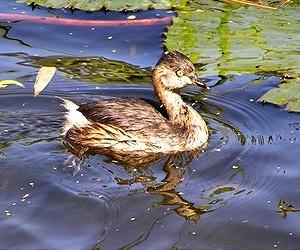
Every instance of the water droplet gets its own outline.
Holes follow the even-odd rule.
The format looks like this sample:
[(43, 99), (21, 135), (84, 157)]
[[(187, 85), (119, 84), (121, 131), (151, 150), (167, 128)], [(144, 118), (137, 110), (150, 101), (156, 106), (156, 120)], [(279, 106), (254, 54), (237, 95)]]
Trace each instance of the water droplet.
[(26, 194), (21, 198), (25, 199), (29, 197), (31, 195), (27, 193), (28, 194)]
[(9, 210), (5, 210), (5, 215), (8, 216), (12, 216), (12, 214)]

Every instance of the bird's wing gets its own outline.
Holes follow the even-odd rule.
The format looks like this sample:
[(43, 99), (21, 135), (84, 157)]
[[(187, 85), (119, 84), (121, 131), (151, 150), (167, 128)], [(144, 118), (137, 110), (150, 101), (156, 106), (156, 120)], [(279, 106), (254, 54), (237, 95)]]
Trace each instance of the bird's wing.
[(167, 120), (152, 106), (146, 102), (138, 99), (132, 98), (116, 98), (118, 99), (100, 100), (99, 101), (81, 105), (79, 106), (78, 111), (82, 113), (88, 120), (94, 122), (107, 125), (112, 125), (120, 128), (128, 132), (138, 132), (149, 131), (158, 132), (158, 130), (162, 133), (168, 133), (170, 130), (170, 126)]

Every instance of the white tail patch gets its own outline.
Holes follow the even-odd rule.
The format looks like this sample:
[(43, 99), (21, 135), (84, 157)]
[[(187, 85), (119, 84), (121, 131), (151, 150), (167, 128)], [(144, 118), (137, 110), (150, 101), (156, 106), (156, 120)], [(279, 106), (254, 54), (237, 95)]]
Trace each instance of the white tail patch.
[(78, 110), (79, 106), (72, 102), (72, 101), (59, 97), (57, 98), (61, 99), (64, 103), (61, 105), (67, 110), (65, 116), (65, 121), (63, 127), (62, 135), (66, 135), (67, 131), (73, 127), (84, 127), (90, 125), (90, 123), (84, 115), (79, 111)]

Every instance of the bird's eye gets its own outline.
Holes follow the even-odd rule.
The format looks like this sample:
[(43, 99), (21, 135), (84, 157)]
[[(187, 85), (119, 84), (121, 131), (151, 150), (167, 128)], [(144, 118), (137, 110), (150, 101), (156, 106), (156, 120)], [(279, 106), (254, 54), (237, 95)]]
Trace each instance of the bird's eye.
[(176, 73), (178, 77), (182, 77), (184, 75), (183, 71), (179, 70), (177, 70)]

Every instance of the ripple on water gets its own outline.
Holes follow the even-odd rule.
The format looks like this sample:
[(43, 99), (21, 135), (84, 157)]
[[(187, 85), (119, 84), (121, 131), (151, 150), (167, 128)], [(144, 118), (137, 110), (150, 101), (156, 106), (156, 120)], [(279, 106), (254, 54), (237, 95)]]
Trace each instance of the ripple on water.
[[(229, 83), (217, 85), (204, 95), (184, 95), (196, 108), (203, 113), (210, 127), (211, 135), (208, 146), (202, 154), (183, 168), (171, 168), (166, 160), (157, 163), (149, 169), (137, 170), (122, 167), (100, 155), (92, 156), (85, 160), (77, 174), (73, 176), (73, 169), (68, 168), (73, 159), (61, 143), (59, 134), (63, 113), (58, 101), (51, 93), (37, 98), (24, 94), (3, 94), (0, 99), (0, 122), (1, 126), (0, 149), (1, 170), (4, 177), (0, 189), (5, 196), (0, 202), (2, 209), (11, 212), (13, 216), (6, 216), (0, 225), (4, 233), (1, 237), (12, 237), (13, 228), (18, 228), (19, 238), (13, 243), (8, 243), (2, 247), (32, 247), (73, 248), (79, 245), (88, 248), (95, 246), (106, 248), (179, 248), (240, 248), (245, 246), (270, 248), (279, 241), (285, 246), (296, 247), (299, 240), (300, 230), (295, 223), (299, 213), (291, 213), (283, 220), (276, 211), (279, 200), (283, 198), (297, 207), (297, 198), (299, 194), (297, 160), (300, 118), (298, 114), (290, 114), (270, 105), (264, 105), (255, 102), (262, 94), (262, 83), (265, 90), (279, 80), (274, 78), (263, 79), (254, 75), (249, 81), (236, 85)], [(70, 98), (76, 102), (112, 96), (137, 96), (154, 101), (153, 91), (150, 87), (126, 86), (104, 87), (98, 91), (88, 85), (83, 85), (75, 95), (67, 89), (60, 89), (59, 95)], [(21, 198), (29, 194), (24, 203)], [(34, 188), (28, 184), (34, 182)], [(171, 180), (165, 176), (173, 176)]]

